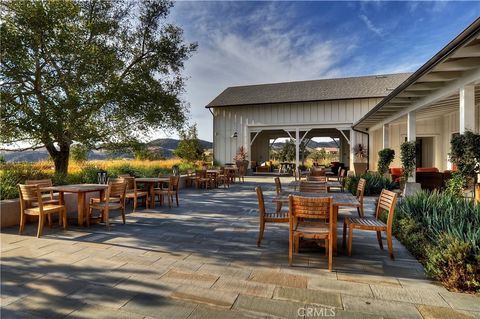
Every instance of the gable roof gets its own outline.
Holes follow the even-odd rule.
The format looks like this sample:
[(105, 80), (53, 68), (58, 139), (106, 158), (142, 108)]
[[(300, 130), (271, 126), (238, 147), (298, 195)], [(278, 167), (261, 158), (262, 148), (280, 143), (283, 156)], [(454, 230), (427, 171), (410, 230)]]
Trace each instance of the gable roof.
[(411, 73), (378, 75), (355, 77), (315, 80), (266, 84), (243, 86), (229, 87), (225, 90), (206, 106), (208, 108), (214, 107), (283, 103), (346, 99), (361, 98), (386, 97), (394, 89), (409, 77)]

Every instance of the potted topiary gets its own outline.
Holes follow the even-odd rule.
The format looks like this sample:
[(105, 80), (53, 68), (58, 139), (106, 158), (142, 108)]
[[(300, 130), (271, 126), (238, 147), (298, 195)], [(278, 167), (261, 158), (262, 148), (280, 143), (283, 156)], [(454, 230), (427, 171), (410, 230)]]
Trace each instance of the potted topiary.
[(240, 146), (234, 158), (233, 158), (235, 162), (237, 167), (240, 169), (243, 167), (244, 170), (243, 170), (245, 173), (248, 168), (249, 161), (247, 159), (247, 153), (246, 149), (243, 145), (241, 146)]
[(358, 144), (354, 146), (353, 150), (355, 159), (354, 166), (355, 176), (360, 176), (367, 172), (368, 167), (367, 165), (368, 152), (367, 148), (362, 144)]
[(378, 163), (378, 173), (383, 176), (387, 175), (387, 174), (390, 176), (386, 176), (391, 178), (391, 175), (388, 174), (388, 171), (390, 165), (394, 159), (395, 155), (395, 151), (394, 150), (389, 148), (381, 149), (378, 153), (379, 158)]
[(404, 185), (403, 190), (404, 196), (410, 195), (422, 189), (420, 183), (413, 182), (412, 178), (416, 172), (415, 173), (416, 163), (416, 141), (408, 141), (401, 144), (401, 160), (403, 171), (403, 175), (400, 181), (400, 186)]

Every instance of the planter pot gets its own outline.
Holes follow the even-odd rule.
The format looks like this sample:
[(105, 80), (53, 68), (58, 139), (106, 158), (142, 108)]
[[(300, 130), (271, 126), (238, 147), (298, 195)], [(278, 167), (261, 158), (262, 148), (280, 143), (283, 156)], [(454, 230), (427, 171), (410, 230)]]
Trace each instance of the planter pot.
[(367, 163), (362, 163), (358, 162), (360, 163), (354, 163), (354, 167), (355, 175), (358, 176), (362, 176), (360, 175), (365, 174), (368, 168)]
[(414, 194), (417, 192), (421, 191), (421, 184), (419, 183), (411, 182), (407, 182), (404, 187), (403, 194), (404, 197), (409, 196)]

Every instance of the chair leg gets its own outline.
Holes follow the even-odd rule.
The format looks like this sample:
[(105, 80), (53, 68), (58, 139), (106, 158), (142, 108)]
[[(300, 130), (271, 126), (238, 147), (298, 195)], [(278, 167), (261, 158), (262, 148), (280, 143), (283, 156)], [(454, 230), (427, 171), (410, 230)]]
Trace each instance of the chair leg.
[(67, 229), (67, 212), (66, 207), (63, 211), (62, 217), (63, 219), (63, 228), (66, 229)]
[(138, 198), (136, 197), (134, 197), (134, 205), (133, 210), (135, 213), (137, 206)]
[(110, 230), (109, 217), (109, 212), (106, 208), (103, 212), (104, 214), (104, 218), (106, 225), (107, 229)]
[(377, 235), (377, 239), (381, 250), (383, 250), (383, 246), (382, 239), (381, 231), (376, 231)]
[(26, 216), (23, 212), (22, 210), (20, 217), (20, 222), (19, 233), (20, 235), (23, 234), (24, 229), (26, 220)]
[(178, 192), (175, 193), (177, 207), (179, 207), (179, 201)]
[(281, 202), (277, 202), (276, 207), (276, 212), (279, 213), (280, 212), (282, 207), (282, 203)]
[(346, 219), (344, 219), (343, 232), (342, 248), (345, 248), (346, 242), (346, 238), (348, 225), (347, 224)]
[(353, 234), (353, 227), (351, 226), (349, 227), (348, 242), (348, 256), (351, 256), (352, 254), (352, 250)]
[(43, 214), (41, 214), (39, 215), (39, 219), (37, 235), (38, 238), (42, 235), (44, 223), (45, 222), (45, 218)]
[(387, 243), (388, 247), (389, 255), (392, 260), (394, 260), (393, 249), (392, 234), (387, 232)]
[(293, 245), (294, 237), (293, 239), (293, 234), (290, 230), (289, 239), (289, 251), (288, 256), (289, 266), (293, 265), (292, 264), (293, 254)]
[[(171, 208), (172, 203), (172, 199), (170, 194), (167, 194), (169, 208)], [(163, 195), (162, 196), (163, 198)]]
[(52, 216), (51, 214), (47, 214), (48, 225), (50, 229), (51, 227), (52, 229)]
[(333, 240), (328, 240), (328, 269), (331, 273), (333, 266)]
[(125, 210), (125, 206), (123, 206), (122, 209), (122, 216), (123, 224), (126, 224)]
[(362, 212), (361, 211), (360, 207), (357, 207), (357, 212), (359, 217), (362, 218), (363, 216)]
[(299, 252), (299, 247), (300, 237), (296, 237), (294, 241), (294, 252), (297, 253)]
[(257, 246), (259, 247), (263, 238), (265, 226), (265, 222), (261, 222), (260, 225), (259, 233), (257, 241)]

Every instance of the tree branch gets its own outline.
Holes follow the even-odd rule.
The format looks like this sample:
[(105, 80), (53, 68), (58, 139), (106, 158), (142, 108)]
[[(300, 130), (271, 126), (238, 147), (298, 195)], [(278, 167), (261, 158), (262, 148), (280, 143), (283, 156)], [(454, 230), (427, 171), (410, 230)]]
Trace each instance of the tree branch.
[(20, 152), (23, 151), (32, 150), (36, 150), (41, 148), (45, 148), (44, 147), (43, 143), (42, 145), (30, 146), (31, 147), (22, 148), (12, 149), (4, 148), (0, 148), (0, 151)]

